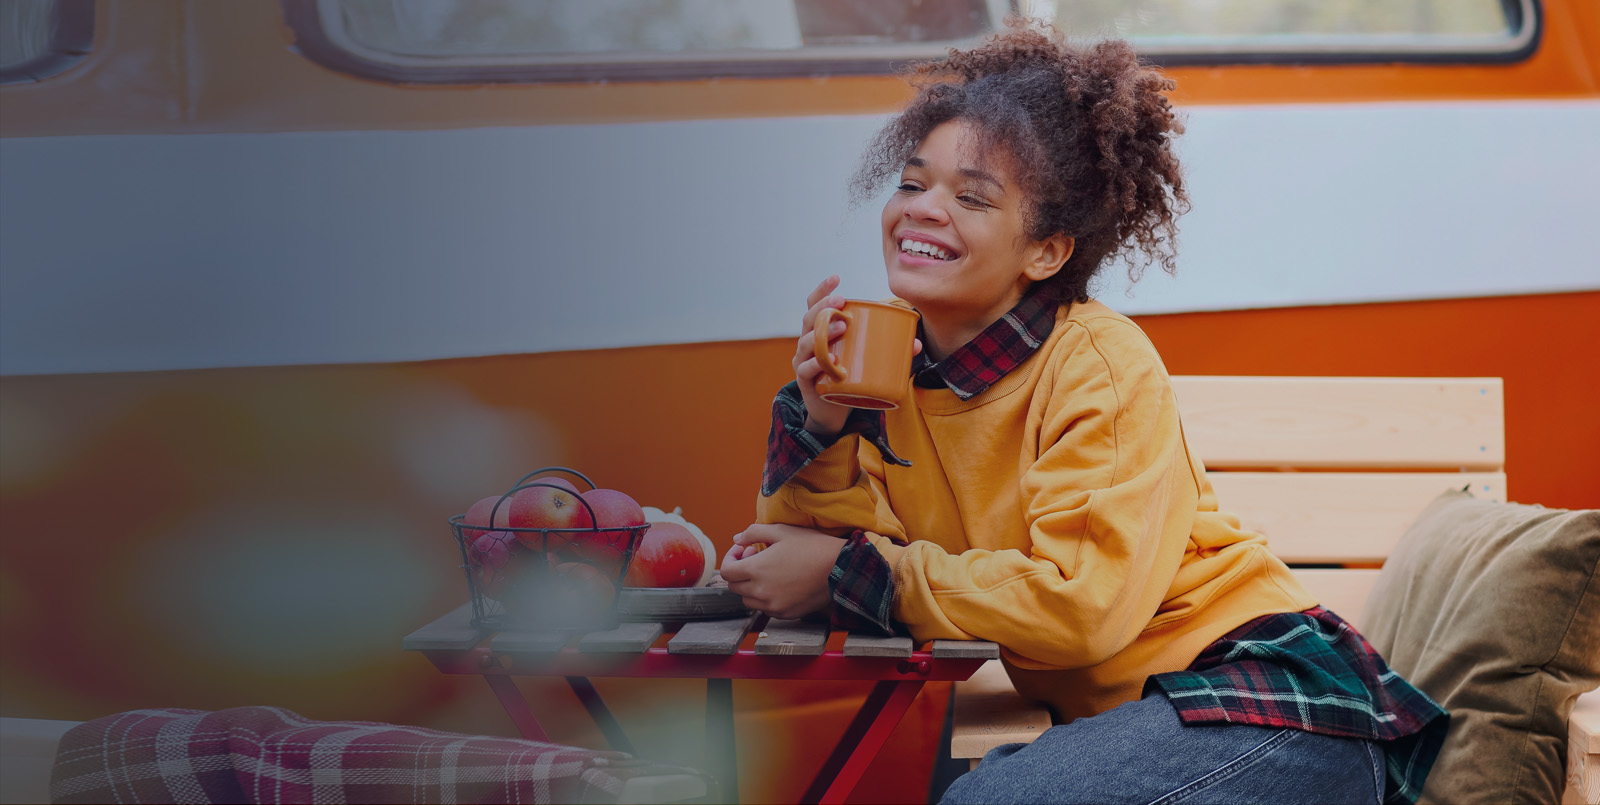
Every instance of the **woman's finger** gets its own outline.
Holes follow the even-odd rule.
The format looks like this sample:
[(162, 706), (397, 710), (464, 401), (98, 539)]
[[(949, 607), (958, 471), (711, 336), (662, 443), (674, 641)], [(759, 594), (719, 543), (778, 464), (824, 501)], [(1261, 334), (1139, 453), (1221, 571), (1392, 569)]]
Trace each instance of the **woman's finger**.
[[(803, 383), (814, 385), (824, 372), (821, 363), (813, 356), (795, 367), (796, 378)], [(837, 355), (833, 355), (836, 365), (838, 361)]]
[(723, 579), (731, 584), (737, 581), (745, 581), (750, 578), (750, 574), (742, 565), (742, 559), (743, 547), (735, 545), (725, 553), (719, 569)]
[(808, 308), (812, 308), (816, 306), (818, 302), (831, 293), (840, 284), (840, 279), (838, 275), (834, 274), (825, 279), (808, 295), (806, 304)]
[(758, 591), (756, 582), (745, 581), (734, 584), (730, 584), (729, 589), (743, 599), (747, 608), (756, 609), (762, 609), (771, 603)]
[[(797, 349), (792, 363), (797, 368), (802, 363), (815, 355), (815, 340), (813, 336), (807, 335), (797, 340)], [(830, 353), (837, 363), (839, 353), (834, 349), (845, 334), (846, 326), (844, 322), (836, 320), (830, 324), (829, 333)]]
[(802, 323), (802, 336), (807, 335), (812, 332), (815, 319), (822, 309), (827, 308), (839, 309), (844, 303), (843, 297), (836, 295), (829, 295), (812, 305), (803, 316)]
[[(770, 526), (757, 524), (738, 534), (733, 537), (734, 543), (739, 546), (768, 545), (780, 538), (775, 529)], [(748, 550), (744, 551), (745, 557), (753, 556), (754, 552)]]
[(790, 525), (773, 523), (775, 524), (755, 524), (749, 527), (735, 537), (736, 541), (746, 545), (758, 543), (763, 543), (769, 546), (790, 537), (821, 536), (827, 536), (813, 529)]
[(796, 367), (801, 363), (814, 356), (814, 339), (809, 336), (802, 336), (797, 341), (797, 347), (793, 362)]

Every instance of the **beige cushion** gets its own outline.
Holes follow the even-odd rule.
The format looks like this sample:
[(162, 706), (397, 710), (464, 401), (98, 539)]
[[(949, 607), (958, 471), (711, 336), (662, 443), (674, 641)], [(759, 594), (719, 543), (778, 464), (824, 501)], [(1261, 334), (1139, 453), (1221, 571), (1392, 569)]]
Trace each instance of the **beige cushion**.
[(1393, 668), (1451, 712), (1447, 739), (1423, 791), (1423, 802), (1559, 802), (1562, 793), (1566, 722), (1576, 697), (1600, 684), (1600, 510), (1571, 511), (1478, 500), (1463, 492), (1451, 492), (1433, 501), (1404, 535), (1384, 567), (1365, 607), (1362, 631)]

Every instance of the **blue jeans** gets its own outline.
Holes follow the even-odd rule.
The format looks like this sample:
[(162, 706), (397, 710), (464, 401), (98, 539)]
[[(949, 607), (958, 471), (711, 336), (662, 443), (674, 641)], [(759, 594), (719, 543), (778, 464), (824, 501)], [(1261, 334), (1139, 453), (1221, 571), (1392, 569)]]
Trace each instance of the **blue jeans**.
[(1369, 741), (1320, 735), (1296, 730), (1243, 725), (1185, 726), (1164, 695), (1155, 692), (1101, 714), (1048, 729), (1032, 744), (1007, 744), (990, 751), (977, 768), (952, 782), (940, 803), (1100, 803), (1276, 803), (1381, 803), (1385, 782), (1383, 750)]

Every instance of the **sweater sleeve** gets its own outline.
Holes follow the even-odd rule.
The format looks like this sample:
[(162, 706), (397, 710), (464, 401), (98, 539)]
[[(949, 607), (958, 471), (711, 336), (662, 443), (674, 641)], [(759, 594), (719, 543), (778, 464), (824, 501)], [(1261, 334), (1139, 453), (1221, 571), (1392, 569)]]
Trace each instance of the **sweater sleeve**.
[(893, 614), (918, 639), (987, 639), (1000, 644), (1009, 662), (1024, 668), (1078, 668), (1099, 664), (1132, 643), (1155, 616), (1175, 579), (1189, 541), (1199, 494), (1184, 442), (1174, 395), (1164, 368), (1146, 337), (1131, 324), (1106, 322), (1084, 327), (1084, 336), (1057, 358), (1054, 378), (1038, 390), (1049, 397), (1028, 427), (1037, 430), (1036, 458), (1021, 476), (1021, 493), (1031, 545), (1030, 550), (968, 550), (955, 555), (926, 540), (900, 546), (887, 536), (868, 536), (895, 570), (896, 598)]
[(835, 439), (822, 441), (802, 429), (805, 415), (797, 384), (791, 382), (777, 395), (762, 488), (757, 500), (757, 522), (806, 526), (848, 538), (829, 576), (831, 622), (834, 628), (869, 634), (890, 635), (894, 630), (891, 615), (894, 592), (893, 570), (864, 534), (867, 529), (904, 542), (903, 527), (885, 502), (882, 464), (886, 461), (911, 466), (888, 449), (881, 411), (852, 411), (851, 422), (866, 426), (849, 427)]
[(772, 492), (757, 496), (757, 522), (786, 524), (812, 528), (841, 537), (848, 536), (858, 529), (868, 532), (888, 544), (903, 544), (906, 540), (904, 528), (888, 504), (883, 477), (884, 457), (874, 445), (858, 434), (845, 434), (824, 449)]
[(844, 435), (859, 435), (877, 447), (883, 459), (908, 467), (911, 463), (898, 457), (888, 445), (882, 410), (852, 409), (840, 434), (830, 437), (820, 437), (805, 430), (807, 411), (797, 382), (791, 381), (775, 395), (761, 490), (762, 496), (770, 496), (802, 468)]

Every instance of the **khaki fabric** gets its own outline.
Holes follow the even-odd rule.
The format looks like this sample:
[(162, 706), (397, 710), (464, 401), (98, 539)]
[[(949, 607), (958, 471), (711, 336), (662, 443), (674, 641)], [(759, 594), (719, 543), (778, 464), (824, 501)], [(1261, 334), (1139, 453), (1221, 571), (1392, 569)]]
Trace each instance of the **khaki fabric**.
[(1451, 712), (1447, 739), (1424, 789), (1421, 802), (1474, 803), (1559, 802), (1562, 793), (1566, 723), (1576, 697), (1600, 684), (1600, 510), (1572, 511), (1478, 500), (1463, 492), (1451, 492), (1433, 501), (1410, 527), (1384, 567), (1364, 609), (1362, 632), (1393, 668)]

